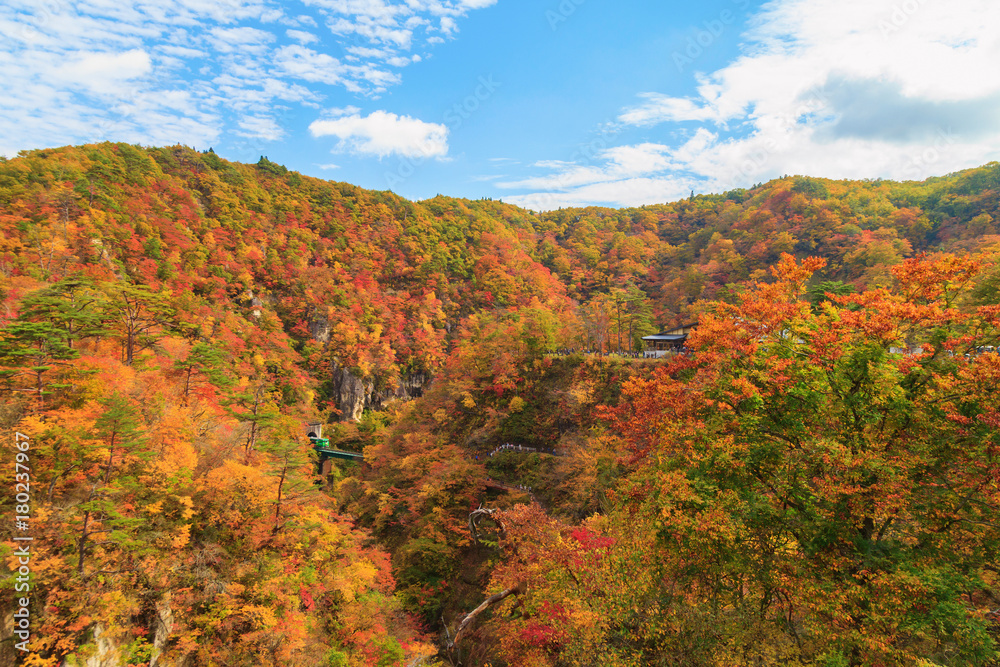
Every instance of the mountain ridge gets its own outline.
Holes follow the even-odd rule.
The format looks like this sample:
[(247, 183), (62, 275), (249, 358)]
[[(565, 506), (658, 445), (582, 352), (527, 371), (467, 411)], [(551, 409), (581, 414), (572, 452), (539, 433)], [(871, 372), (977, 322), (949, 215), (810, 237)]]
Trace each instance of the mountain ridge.
[[(699, 507), (711, 505), (710, 529), (739, 559), (726, 565), (754, 577), (757, 555), (740, 551), (780, 523), (759, 523), (755, 507), (796, 522), (794, 496), (771, 508), (769, 494), (739, 465), (745, 454), (719, 448), (733, 444), (729, 427), (758, 445), (761, 460), (802, 462), (803, 480), (839, 474), (845, 451), (821, 439), (806, 448), (774, 449), (808, 436), (782, 414), (812, 423), (814, 405), (828, 418), (814, 432), (851, 432), (848, 405), (866, 409), (864, 419), (907, 425), (912, 413), (947, 442), (964, 443), (934, 464), (946, 469), (952, 459), (983, 471), (970, 432), (989, 443), (995, 416), (987, 407), (994, 355), (971, 353), (990, 344), (1000, 297), (1000, 163), (921, 182), (830, 181), (799, 176), (772, 181), (749, 190), (620, 210), (594, 207), (536, 213), (506, 203), (440, 196), (421, 202), (300, 175), (263, 158), (254, 166), (183, 147), (146, 148), (110, 143), (34, 151), (0, 163), (0, 421), (30, 440), (34, 488), (31, 527), (39, 545), (32, 593), (36, 665), (97, 657), (113, 664), (400, 664), (450, 655), (438, 635), (500, 585), (531, 608), (483, 627), (475, 656), (541, 664), (564, 649), (640, 665), (642, 657), (690, 650), (691, 664), (713, 664), (698, 645), (724, 649), (701, 618), (729, 624), (744, 646), (819, 662), (824, 637), (835, 637), (849, 656), (864, 640), (841, 634), (826, 616), (811, 620), (823, 629), (805, 650), (792, 630), (739, 604), (742, 615), (711, 617), (712, 602), (680, 603), (642, 571), (642, 589), (623, 588), (602, 563), (631, 568), (636, 555), (674, 563), (673, 535), (687, 535), (701, 572), (726, 576), (697, 532)], [(989, 595), (932, 555), (920, 573), (926, 605), (938, 605), (989, 655), (989, 633), (979, 618), (960, 614), (952, 596), (958, 589), (935, 584), (941, 567), (982, 607)], [(694, 354), (661, 363), (627, 358), (642, 347), (642, 335), (701, 317), (708, 325), (693, 335)], [(317, 489), (316, 462), (303, 422), (323, 422), (332, 447), (364, 452), (365, 465), (339, 462)], [(849, 526), (811, 515), (817, 559), (841, 557), (829, 550), (828, 529), (849, 545)], [(866, 398), (825, 404), (840, 386), (838, 372), (864, 388)], [(499, 524), (469, 534), (470, 512), (487, 502)], [(643, 626), (670, 599), (681, 625)], [(823, 588), (800, 561), (781, 561), (811, 586)], [(499, 446), (520, 443), (542, 450), (519, 458)], [(962, 385), (971, 399), (955, 406), (945, 389)], [(928, 346), (918, 356), (892, 352), (901, 342)], [(860, 503), (848, 477), (833, 491)], [(742, 517), (734, 543), (721, 516)], [(699, 442), (719, 468), (686, 448)], [(979, 532), (962, 554), (989, 543)], [(637, 511), (644, 535), (627, 533)], [(788, 392), (787, 368), (802, 386)], [(899, 477), (918, 481), (919, 465)]]

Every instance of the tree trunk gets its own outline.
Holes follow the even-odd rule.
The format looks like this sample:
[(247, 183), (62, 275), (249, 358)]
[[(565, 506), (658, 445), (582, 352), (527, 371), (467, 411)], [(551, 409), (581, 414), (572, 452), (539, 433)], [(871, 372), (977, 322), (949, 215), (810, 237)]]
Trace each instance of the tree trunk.
[(448, 642), (447, 648), (450, 650), (454, 648), (462, 634), (478, 615), (490, 607), (500, 602), (511, 595), (520, 595), (526, 592), (527, 586), (527, 582), (521, 582), (516, 585), (493, 595), (486, 599), (475, 609), (464, 617), (456, 630), (454, 638)]
[(287, 455), (285, 459), (285, 464), (282, 469), (277, 492), (277, 499), (274, 518), (274, 525), (272, 531), (272, 535), (276, 535), (280, 529), (280, 516), (283, 484), (285, 480), (288, 467)]
[(85, 552), (89, 535), (87, 531), (89, 526), (90, 510), (86, 510), (84, 514), (83, 525), (78, 543), (79, 554), (77, 570), (82, 577), (84, 573)]

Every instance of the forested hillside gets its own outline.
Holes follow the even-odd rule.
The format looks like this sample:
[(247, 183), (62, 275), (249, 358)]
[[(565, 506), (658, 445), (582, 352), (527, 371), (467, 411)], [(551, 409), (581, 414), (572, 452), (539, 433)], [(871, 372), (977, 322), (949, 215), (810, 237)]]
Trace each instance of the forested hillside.
[[(102, 144), (28, 152), (0, 163), (0, 416), (9, 438), (1, 476), (7, 517), (30, 509), (30, 527), (5, 536), (31, 535), (31, 653), (17, 652), (12, 621), (0, 628), (0, 662), (190, 665), (761, 665), (996, 664), (1000, 487), (1000, 355), (1000, 164), (920, 182), (836, 181), (793, 176), (742, 190), (633, 209), (566, 209), (539, 214), (495, 201), (438, 197), (422, 202), (303, 176), (265, 159), (247, 166), (188, 149)], [(663, 362), (630, 357), (647, 333), (698, 320), (687, 353)], [(364, 453), (365, 463), (339, 463), (322, 479), (303, 424), (319, 421), (335, 447)], [(5, 541), (4, 617), (16, 610), (17, 542)], [(29, 441), (30, 508), (16, 498), (15, 442)]]

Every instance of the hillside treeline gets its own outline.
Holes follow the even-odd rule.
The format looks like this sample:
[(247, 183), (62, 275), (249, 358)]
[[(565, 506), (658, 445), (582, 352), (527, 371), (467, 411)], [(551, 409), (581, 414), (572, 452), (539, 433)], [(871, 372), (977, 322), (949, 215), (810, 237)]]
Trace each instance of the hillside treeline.
[[(7, 625), (2, 654), (35, 665), (75, 664), (95, 656), (112, 664), (262, 664), (757, 665), (989, 664), (996, 657), (998, 460), (997, 427), (1000, 166), (996, 164), (918, 183), (832, 181), (795, 176), (728, 193), (633, 209), (564, 209), (540, 214), (498, 202), (436, 198), (421, 202), (303, 176), (263, 158), (255, 165), (232, 164), (209, 151), (104, 144), (34, 151), (0, 163), (0, 418), (11, 437), (31, 442), (22, 469), (6, 465), (1, 474), (8, 517), (30, 509), (30, 525), (7, 533), (32, 535), (31, 654), (17, 653)], [(642, 335), (696, 320), (688, 352), (665, 363), (605, 354), (640, 350)], [(365, 452), (365, 464), (339, 463), (322, 479), (303, 424), (321, 421), (333, 447)], [(7, 541), (2, 607), (15, 611), (16, 544)], [(31, 507), (18, 509), (18, 483), (30, 483)]]

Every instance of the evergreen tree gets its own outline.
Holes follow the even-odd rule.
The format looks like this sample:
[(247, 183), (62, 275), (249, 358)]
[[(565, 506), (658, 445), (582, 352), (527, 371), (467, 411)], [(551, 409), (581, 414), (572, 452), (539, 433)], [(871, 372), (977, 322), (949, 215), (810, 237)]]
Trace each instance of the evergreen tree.
[[(100, 402), (105, 409), (94, 424), (93, 435), (98, 446), (92, 453), (99, 461), (92, 478), (90, 491), (86, 499), (75, 507), (77, 536), (77, 573), (84, 579), (106, 571), (103, 565), (112, 561), (106, 557), (97, 571), (88, 572), (86, 568), (87, 556), (99, 547), (102, 553), (118, 549), (129, 551), (144, 544), (133, 535), (143, 522), (118, 501), (119, 497), (135, 497), (144, 494), (144, 487), (139, 478), (143, 463), (152, 455), (143, 449), (144, 437), (141, 419), (135, 407), (124, 397), (116, 393)], [(119, 567), (123, 561), (118, 558)]]
[(103, 305), (103, 319), (119, 338), (122, 348), (122, 360), (127, 366), (132, 364), (136, 353), (152, 346), (160, 337), (164, 328), (169, 324), (174, 312), (170, 305), (168, 292), (156, 292), (146, 285), (113, 283), (106, 287), (107, 298)]

